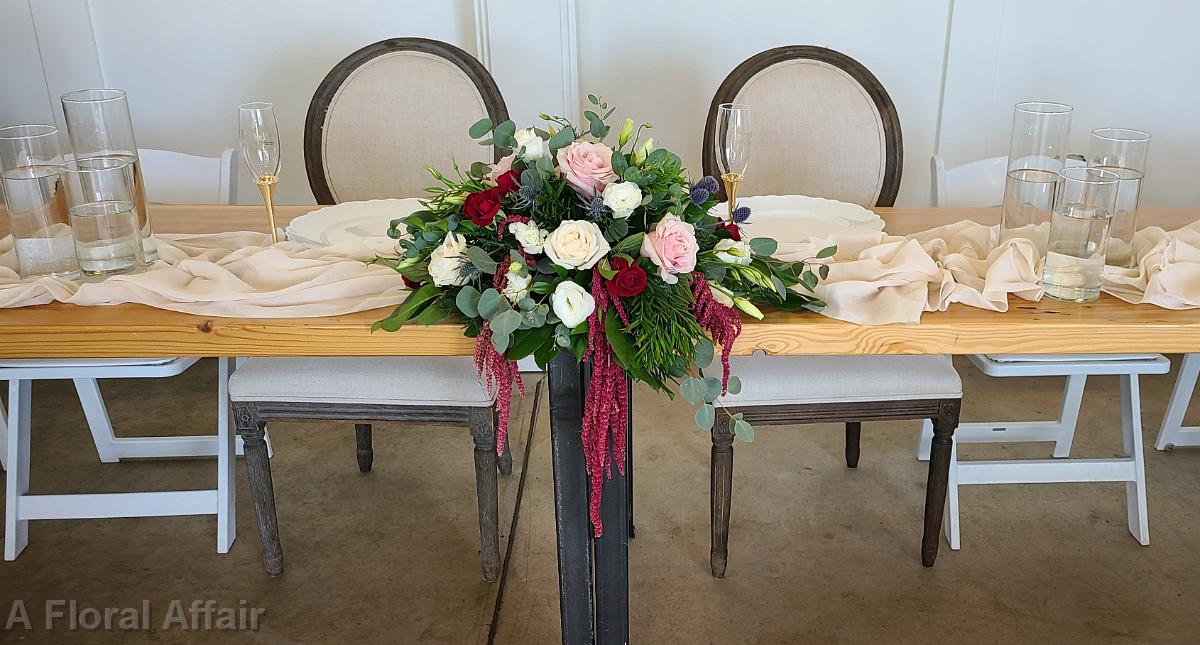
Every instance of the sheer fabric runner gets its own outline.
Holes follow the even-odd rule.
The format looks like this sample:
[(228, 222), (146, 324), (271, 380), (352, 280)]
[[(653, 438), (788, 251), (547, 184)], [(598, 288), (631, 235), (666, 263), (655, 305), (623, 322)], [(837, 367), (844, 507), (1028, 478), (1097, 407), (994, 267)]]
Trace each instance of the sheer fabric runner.
[[(269, 236), (260, 233), (236, 232), (206, 235), (158, 235), (162, 260), (148, 272), (84, 284), (49, 278), (24, 283), (18, 278), (11, 237), (0, 241), (0, 307), (11, 308), (60, 301), (80, 305), (143, 304), (158, 308), (202, 315), (238, 317), (309, 317), (335, 315), (394, 305), (403, 300), (406, 292), (399, 275), (387, 267), (363, 264), (374, 253), (361, 243), (314, 248), (288, 241), (269, 246)], [(918, 323), (923, 312), (944, 310), (954, 303), (997, 311), (1007, 311), (1009, 294), (1031, 302), (1041, 299), (1040, 275), (1043, 251), (1027, 240), (1013, 240), (997, 246), (997, 228), (965, 221), (904, 237), (860, 229), (845, 229), (829, 237), (779, 242), (778, 257), (791, 260), (811, 258), (823, 247), (837, 243), (839, 252), (829, 260), (830, 276), (817, 287), (817, 295), (829, 303), (824, 315), (861, 324)], [(1125, 301), (1176, 309), (1200, 307), (1200, 226), (1199, 222), (1169, 233), (1156, 226), (1138, 231), (1132, 246), (1138, 263), (1131, 269), (1105, 267), (1103, 290)]]

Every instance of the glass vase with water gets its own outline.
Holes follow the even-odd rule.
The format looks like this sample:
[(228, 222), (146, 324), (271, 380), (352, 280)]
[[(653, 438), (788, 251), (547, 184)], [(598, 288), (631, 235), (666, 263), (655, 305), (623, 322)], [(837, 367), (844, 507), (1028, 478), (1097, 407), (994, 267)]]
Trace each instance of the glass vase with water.
[(67, 189), (68, 211), (74, 235), (76, 253), (80, 270), (85, 278), (102, 278), (106, 276), (140, 271), (145, 265), (143, 243), (136, 205), (133, 165), (128, 160), (114, 157), (96, 157), (71, 161), (62, 166), (62, 174)]
[(17, 258), (19, 276), (26, 280), (49, 276), (70, 279), (80, 278), (59, 168), (61, 161), (57, 129), (48, 125), (19, 125), (0, 128), (0, 186), (6, 203), (13, 243)]
[(1097, 299), (1099, 294), (1120, 176), (1108, 170), (1092, 167), (1071, 167), (1060, 170), (1048, 236), (1046, 258), (1042, 278), (1045, 294), (1054, 299), (1073, 302), (1089, 302)]

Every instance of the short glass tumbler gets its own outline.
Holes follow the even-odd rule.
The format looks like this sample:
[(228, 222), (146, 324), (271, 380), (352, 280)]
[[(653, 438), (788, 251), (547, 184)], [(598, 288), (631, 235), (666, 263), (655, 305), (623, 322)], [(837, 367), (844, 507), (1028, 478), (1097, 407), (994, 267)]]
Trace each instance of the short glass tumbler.
[(1120, 267), (1130, 267), (1135, 260), (1132, 253), (1132, 240), (1137, 227), (1137, 215), (1141, 184), (1144, 177), (1149, 144), (1151, 135), (1143, 131), (1125, 128), (1101, 128), (1092, 130), (1087, 165), (1111, 171), (1121, 176), (1116, 205), (1110, 228), (1110, 240), (1106, 256), (1107, 264)]
[(21, 125), (0, 128), (0, 189), (5, 199), (18, 266), (18, 274), (23, 280), (48, 276), (77, 279), (79, 275), (65, 197), (62, 187), (59, 167), (61, 163), (57, 129), (49, 125)]
[(1099, 297), (1111, 222), (1115, 206), (1120, 177), (1115, 173), (1104, 169), (1087, 167), (1063, 168), (1060, 174), (1048, 237), (1046, 258), (1042, 277), (1045, 294), (1054, 299), (1073, 302), (1091, 302)]
[(114, 157), (96, 157), (68, 162), (62, 166), (62, 173), (67, 190), (68, 211), (74, 235), (79, 267), (84, 277), (101, 278), (105, 276), (140, 271), (145, 263), (135, 201), (133, 166), (128, 160)]
[(129, 161), (132, 165), (135, 210), (142, 239), (144, 257), (149, 264), (158, 259), (157, 248), (151, 225), (150, 213), (146, 199), (137, 147), (126, 92), (118, 89), (89, 89), (71, 92), (63, 95), (61, 99), (68, 132), (76, 158), (115, 157)]

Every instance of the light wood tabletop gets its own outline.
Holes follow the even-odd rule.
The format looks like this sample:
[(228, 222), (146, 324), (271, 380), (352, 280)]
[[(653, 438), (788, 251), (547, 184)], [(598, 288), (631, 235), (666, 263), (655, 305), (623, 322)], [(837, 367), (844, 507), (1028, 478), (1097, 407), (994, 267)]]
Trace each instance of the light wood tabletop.
[[(1131, 305), (1104, 294), (1095, 304), (1070, 304), (1047, 300), (1034, 304), (1012, 297), (1008, 313), (996, 313), (955, 304), (947, 311), (926, 313), (919, 325), (862, 326), (812, 314), (770, 312), (763, 321), (747, 320), (734, 352), (745, 355), (759, 348), (773, 354), (855, 354), (1200, 352), (1200, 310), (1172, 311), (1149, 305)], [(383, 310), (315, 318), (225, 318), (184, 314), (135, 305), (84, 307), (59, 304), (0, 310), (0, 358), (305, 355), (470, 355), (474, 341), (463, 337), (459, 326), (406, 327), (397, 333), (370, 332), (370, 324), (387, 313)], [(158, 206), (151, 208), (157, 233), (207, 233), (230, 230), (267, 230), (261, 206)], [(965, 219), (991, 225), (998, 221), (998, 209), (878, 208), (890, 233), (905, 234)], [(1200, 219), (1200, 209), (1143, 209), (1140, 223), (1174, 229)], [(314, 206), (279, 206), (276, 219), (281, 226)]]

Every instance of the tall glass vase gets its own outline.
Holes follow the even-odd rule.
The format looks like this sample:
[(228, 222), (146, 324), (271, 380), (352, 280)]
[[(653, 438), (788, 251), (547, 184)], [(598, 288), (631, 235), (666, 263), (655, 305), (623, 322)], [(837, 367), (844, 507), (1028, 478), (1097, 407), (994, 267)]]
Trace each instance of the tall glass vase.
[(1047, 226), (1052, 211), (1055, 187), (1059, 177), (1058, 173), (1066, 166), (1066, 150), (1073, 107), (1064, 104), (1044, 102), (1025, 102), (1015, 105), (1011, 136), (1000, 233), (1003, 240), (1021, 236), (1044, 244)]
[(134, 202), (145, 262), (151, 264), (158, 259), (158, 252), (152, 229), (150, 212), (147, 203), (138, 152), (133, 129), (126, 92), (118, 89), (91, 89), (65, 93), (61, 98), (69, 136), (77, 160), (101, 157), (115, 157), (129, 162), (132, 166)]
[(79, 274), (74, 245), (60, 173), (61, 158), (57, 129), (49, 125), (19, 125), (0, 128), (0, 187), (4, 195), (19, 274), (23, 280), (48, 276), (77, 279)]

